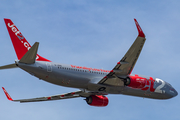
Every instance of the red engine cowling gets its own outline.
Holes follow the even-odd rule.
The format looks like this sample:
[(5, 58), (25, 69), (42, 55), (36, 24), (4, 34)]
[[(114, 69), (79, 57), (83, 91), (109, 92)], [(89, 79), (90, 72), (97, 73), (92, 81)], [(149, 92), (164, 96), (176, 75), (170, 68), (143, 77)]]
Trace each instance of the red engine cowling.
[(147, 79), (146, 81), (146, 78), (141, 77), (137, 75), (134, 76), (129, 76), (130, 81), (128, 82), (130, 82), (127, 86), (134, 88), (140, 89), (145, 87)]
[(92, 95), (86, 98), (87, 105), (88, 104), (92, 106), (103, 107), (108, 105), (108, 98), (106, 96), (100, 95)]

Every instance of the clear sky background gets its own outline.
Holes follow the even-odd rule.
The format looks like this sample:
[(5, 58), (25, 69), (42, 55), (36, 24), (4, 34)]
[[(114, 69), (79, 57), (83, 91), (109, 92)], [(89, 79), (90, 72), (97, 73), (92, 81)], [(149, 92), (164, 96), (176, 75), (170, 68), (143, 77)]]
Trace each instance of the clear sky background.
[[(126, 1), (114, 0), (56, 0), (52, 1), (46, 0), (33, 0), (29, 1), (19, 0), (1, 0), (0, 7), (0, 47), (1, 65), (13, 63), (17, 58), (4, 22), (3, 18), (10, 18), (22, 33), (32, 46), (36, 41), (40, 43), (38, 54), (55, 62), (97, 68), (101, 68), (111, 70), (115, 65), (124, 55), (136, 38), (138, 34), (133, 18), (137, 19), (146, 36), (146, 42), (139, 58), (132, 73), (160, 78), (168, 82), (179, 92), (180, 90), (180, 62), (180, 0), (137, 0), (130, 0)], [(110, 120), (138, 120), (167, 119), (176, 120), (180, 119), (180, 96), (167, 100), (158, 100), (143, 98), (121, 95), (108, 95), (109, 103), (108, 107), (94, 107), (87, 105), (83, 98), (79, 98), (64, 100), (46, 102), (28, 103), (21, 104), (19, 103), (8, 101), (2, 90), (0, 93), (0, 120), (60, 120), (93, 120), (97, 119)], [(17, 67), (16, 69), (4, 70), (0, 71), (0, 86), (4, 86), (13, 99), (32, 98), (53, 95), (75, 91), (76, 89), (59, 86), (48, 83), (32, 76)]]

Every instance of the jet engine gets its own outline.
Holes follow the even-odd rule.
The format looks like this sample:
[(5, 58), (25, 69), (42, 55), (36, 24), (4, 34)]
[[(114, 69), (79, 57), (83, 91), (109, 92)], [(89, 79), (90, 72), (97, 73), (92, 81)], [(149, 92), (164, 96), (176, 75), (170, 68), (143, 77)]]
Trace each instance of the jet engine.
[(146, 83), (147, 81), (148, 83), (147, 79), (136, 75), (135, 76), (131, 76), (127, 77), (125, 81), (125, 85), (127, 85), (129, 87), (140, 89), (145, 87)]
[(86, 98), (87, 105), (88, 104), (92, 106), (103, 107), (108, 105), (108, 98), (106, 96), (100, 95), (92, 95)]

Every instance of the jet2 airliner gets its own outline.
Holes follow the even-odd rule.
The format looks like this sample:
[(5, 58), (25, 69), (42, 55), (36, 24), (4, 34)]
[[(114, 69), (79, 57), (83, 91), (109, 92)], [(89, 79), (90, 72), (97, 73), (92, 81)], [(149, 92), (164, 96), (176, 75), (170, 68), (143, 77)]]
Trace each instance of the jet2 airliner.
[(158, 78), (149, 77), (145, 77), (135, 74), (136, 75), (131, 74), (134, 66), (139, 56), (145, 42), (145, 35), (142, 30), (136, 19), (134, 19), (138, 32), (139, 33), (136, 39), (132, 45), (122, 59), (116, 63), (114, 68), (112, 70), (108, 70), (98, 69), (81, 66), (64, 64), (51, 62), (51, 61), (45, 58), (40, 56), (37, 52), (39, 43), (35, 42), (33, 46), (31, 46), (22, 34), (10, 19), (4, 19), (7, 28), (12, 42), (18, 59), (14, 61), (16, 63), (3, 66), (0, 67), (2, 69), (14, 68), (18, 67), (36, 77), (50, 83), (62, 86), (75, 88), (79, 89), (78, 91), (62, 94), (50, 96), (42, 97), (27, 99), (13, 100), (7, 92), (3, 86), (2, 88), (9, 101), (28, 102), (46, 101), (66, 99), (80, 97), (84, 97), (88, 105), (95, 106), (107, 106), (109, 99), (104, 95), (113, 94), (119, 94), (135, 96), (146, 98), (159, 99), (168, 99), (177, 96), (177, 91), (168, 83)]

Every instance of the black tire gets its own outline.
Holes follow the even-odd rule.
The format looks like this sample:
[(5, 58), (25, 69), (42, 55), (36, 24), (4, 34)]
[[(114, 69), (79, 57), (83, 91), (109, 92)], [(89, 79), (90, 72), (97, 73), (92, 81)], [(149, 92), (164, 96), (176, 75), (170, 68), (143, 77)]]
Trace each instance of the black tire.
[(92, 102), (92, 97), (90, 96), (86, 98), (86, 100), (87, 104), (91, 104)]

